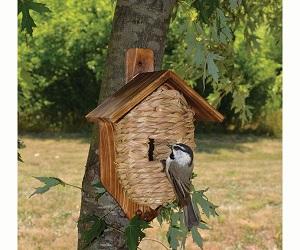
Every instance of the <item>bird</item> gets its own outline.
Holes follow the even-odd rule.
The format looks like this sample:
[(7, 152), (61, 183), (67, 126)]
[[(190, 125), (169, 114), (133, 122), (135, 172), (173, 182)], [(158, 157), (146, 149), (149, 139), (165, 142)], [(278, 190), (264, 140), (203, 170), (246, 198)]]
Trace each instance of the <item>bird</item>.
[(170, 154), (166, 161), (165, 171), (169, 181), (172, 185), (179, 205), (183, 209), (184, 217), (184, 221), (185, 225), (188, 229), (190, 231), (193, 226), (198, 226), (200, 222), (199, 221), (199, 217), (193, 206), (190, 193), (191, 189), (191, 178), (193, 170), (193, 158), (194, 158), (192, 149), (188, 145), (181, 143), (176, 143), (168, 146), (171, 150)]

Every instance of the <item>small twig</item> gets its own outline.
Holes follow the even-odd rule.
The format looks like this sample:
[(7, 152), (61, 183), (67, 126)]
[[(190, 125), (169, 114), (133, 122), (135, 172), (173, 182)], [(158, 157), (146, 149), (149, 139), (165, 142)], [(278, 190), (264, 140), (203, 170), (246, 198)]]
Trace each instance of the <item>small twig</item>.
[[(64, 182), (65, 185), (76, 188), (80, 190), (85, 193), (89, 193), (81, 187), (71, 184)], [(104, 193), (107, 192), (106, 189)], [(96, 197), (95, 195), (94, 199)]]
[(67, 183), (65, 182), (64, 184), (68, 186), (70, 186), (81, 190), (82, 192), (83, 190), (81, 187)]
[(80, 190), (84, 193), (86, 193), (88, 192), (81, 187), (71, 184), (64, 182), (65, 185), (68, 186), (76, 188)]
[(119, 206), (117, 204), (116, 206), (112, 208), (105, 214), (99, 218), (100, 220), (104, 218), (105, 217), (110, 213), (116, 208)]
[(125, 232), (121, 230), (110, 225), (107, 225), (107, 227), (108, 227), (123, 234), (125, 233)]
[(179, 1), (180, 4), (185, 4), (186, 6), (186, 7), (182, 5), (181, 5), (184, 9), (185, 7), (186, 12), (190, 7), (190, 5), (184, 1)]
[(206, 70), (207, 62), (205, 58), (203, 69), (202, 83), (203, 85), (203, 92), (205, 90), (205, 86), (206, 74)]
[(165, 249), (169, 250), (169, 248), (160, 241), (155, 239), (149, 238), (143, 238), (142, 241), (145, 240), (153, 241), (158, 243), (162, 245)]

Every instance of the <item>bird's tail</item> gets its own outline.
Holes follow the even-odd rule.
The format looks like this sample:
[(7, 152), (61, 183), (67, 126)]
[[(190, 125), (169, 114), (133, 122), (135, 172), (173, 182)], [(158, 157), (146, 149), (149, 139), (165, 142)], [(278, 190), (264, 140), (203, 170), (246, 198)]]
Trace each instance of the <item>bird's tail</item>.
[(194, 226), (198, 226), (200, 222), (199, 221), (199, 217), (196, 212), (193, 206), (191, 199), (189, 199), (189, 200), (185, 206), (183, 208), (184, 216), (184, 220), (185, 224), (189, 231)]

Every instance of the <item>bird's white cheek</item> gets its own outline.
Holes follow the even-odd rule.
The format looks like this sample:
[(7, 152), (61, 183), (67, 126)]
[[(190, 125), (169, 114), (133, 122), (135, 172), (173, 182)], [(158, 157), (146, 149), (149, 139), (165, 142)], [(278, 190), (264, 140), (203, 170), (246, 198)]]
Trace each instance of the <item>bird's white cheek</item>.
[(168, 157), (166, 161), (166, 165), (169, 166), (171, 161), (170, 157)]
[(169, 174), (169, 170), (170, 164), (172, 160), (172, 158), (171, 160), (169, 156), (166, 161), (166, 170), (165, 168), (166, 175), (169, 181), (171, 182), (171, 179)]
[(176, 159), (176, 160), (180, 166), (185, 167), (190, 165), (191, 161), (190, 157), (186, 154), (180, 154)]

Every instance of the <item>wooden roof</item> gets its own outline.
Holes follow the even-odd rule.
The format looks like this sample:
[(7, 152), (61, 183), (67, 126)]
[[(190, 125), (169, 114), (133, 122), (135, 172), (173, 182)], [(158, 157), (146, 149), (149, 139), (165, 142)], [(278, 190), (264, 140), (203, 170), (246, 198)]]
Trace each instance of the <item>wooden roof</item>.
[(130, 81), (96, 108), (86, 115), (87, 120), (94, 122), (101, 120), (107, 120), (114, 123), (116, 122), (158, 88), (165, 83), (171, 88), (180, 91), (184, 96), (195, 112), (195, 118), (200, 121), (212, 121), (221, 122), (225, 118), (202, 97), (182, 80), (181, 78), (171, 71), (167, 70), (163, 71), (158, 71), (143, 73), (141, 73), (136, 76)]

